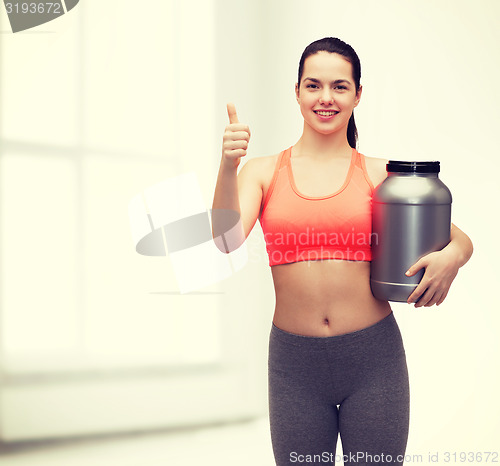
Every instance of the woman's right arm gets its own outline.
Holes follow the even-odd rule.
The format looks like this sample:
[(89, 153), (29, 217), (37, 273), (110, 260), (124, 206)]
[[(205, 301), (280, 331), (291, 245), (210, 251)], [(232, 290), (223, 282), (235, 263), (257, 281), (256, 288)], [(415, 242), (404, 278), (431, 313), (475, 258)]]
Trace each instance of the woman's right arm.
[(238, 175), (237, 171), (241, 158), (246, 155), (250, 136), (250, 131), (247, 125), (239, 124), (234, 104), (228, 104), (227, 107), (230, 124), (226, 127), (224, 134), (222, 156), (214, 196), (212, 208), (212, 235), (215, 243), (222, 252), (229, 253), (241, 246), (253, 227), (259, 215), (262, 196), (262, 188), (259, 172), (254, 161), (250, 161), (244, 165)]

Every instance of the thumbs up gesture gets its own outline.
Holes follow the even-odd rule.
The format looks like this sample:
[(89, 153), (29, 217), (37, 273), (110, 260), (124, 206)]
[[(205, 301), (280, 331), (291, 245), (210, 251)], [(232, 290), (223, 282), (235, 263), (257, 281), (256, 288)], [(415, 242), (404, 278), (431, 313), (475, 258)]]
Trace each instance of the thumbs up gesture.
[(250, 135), (250, 131), (249, 126), (239, 123), (235, 105), (231, 103), (227, 103), (227, 110), (229, 121), (229, 125), (226, 126), (223, 138), (222, 162), (234, 168), (238, 167), (241, 157), (246, 156)]

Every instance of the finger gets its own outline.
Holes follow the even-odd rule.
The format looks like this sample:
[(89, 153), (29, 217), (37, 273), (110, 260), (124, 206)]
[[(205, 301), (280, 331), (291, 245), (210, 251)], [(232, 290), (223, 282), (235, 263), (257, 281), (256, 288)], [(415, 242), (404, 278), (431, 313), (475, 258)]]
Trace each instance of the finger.
[(426, 307), (430, 306), (434, 296), (435, 292), (433, 289), (429, 288), (417, 302), (414, 307), (421, 307), (426, 306)]
[(421, 304), (420, 306), (430, 307), (434, 305), (437, 301), (441, 294), (437, 292), (433, 292), (435, 293), (429, 293), (428, 295), (424, 295), (424, 298), (426, 298), (426, 301)]
[(414, 275), (420, 270), (427, 265), (423, 259), (420, 259), (408, 269), (405, 273), (406, 276), (412, 276)]
[(246, 149), (234, 149), (230, 150), (225, 153), (228, 158), (240, 158), (246, 156), (247, 152)]
[(226, 141), (224, 144), (224, 149), (228, 150), (243, 149), (247, 149), (248, 147), (248, 142), (245, 140), (238, 140), (234, 141)]
[(436, 291), (436, 292), (433, 297), (426, 305), (426, 307), (430, 307), (437, 304), (440, 300), (442, 295), (442, 293)]
[[(244, 129), (243, 130), (239, 131), (232, 131), (228, 130), (224, 133), (223, 138), (225, 140), (245, 140), (248, 142), (250, 138), (250, 136), (249, 132)], [(241, 126), (244, 128), (244, 125), (239, 125)]]
[(422, 268), (419, 263), (421, 261), (418, 261), (409, 268), (405, 273), (406, 276), (412, 276), (418, 271)]
[(408, 305), (409, 304), (416, 303), (420, 298), (426, 289), (426, 284), (425, 284), (421, 282), (420, 283), (414, 290), (410, 295), (407, 300)]
[(228, 103), (227, 106), (227, 111), (229, 119), (229, 121), (232, 125), (234, 123), (239, 123), (235, 106), (233, 103)]
[(441, 303), (442, 304), (446, 297), (448, 293), (448, 291), (445, 291), (439, 300), (436, 304), (438, 307)]
[(436, 254), (436, 252), (432, 252), (432, 253), (427, 254), (422, 257), (409, 268), (405, 275), (410, 276), (414, 275), (420, 270), (424, 268), (427, 268), (429, 265), (433, 260)]

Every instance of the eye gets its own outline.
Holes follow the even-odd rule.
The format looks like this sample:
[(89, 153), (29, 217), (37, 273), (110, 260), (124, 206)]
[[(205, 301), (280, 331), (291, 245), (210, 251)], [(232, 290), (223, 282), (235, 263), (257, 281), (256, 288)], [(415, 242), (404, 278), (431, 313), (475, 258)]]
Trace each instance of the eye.
[(309, 84), (305, 87), (308, 88), (317, 88), (319, 87), (315, 84)]
[(342, 85), (338, 85), (334, 88), (336, 89), (343, 90), (347, 90), (347, 87)]

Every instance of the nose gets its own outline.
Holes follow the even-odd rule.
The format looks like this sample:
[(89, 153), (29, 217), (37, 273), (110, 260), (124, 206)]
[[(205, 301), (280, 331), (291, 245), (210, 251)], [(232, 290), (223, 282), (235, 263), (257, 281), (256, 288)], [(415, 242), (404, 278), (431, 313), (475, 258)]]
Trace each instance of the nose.
[(322, 104), (332, 104), (334, 100), (333, 94), (330, 89), (326, 88), (324, 88), (320, 96), (319, 102)]

